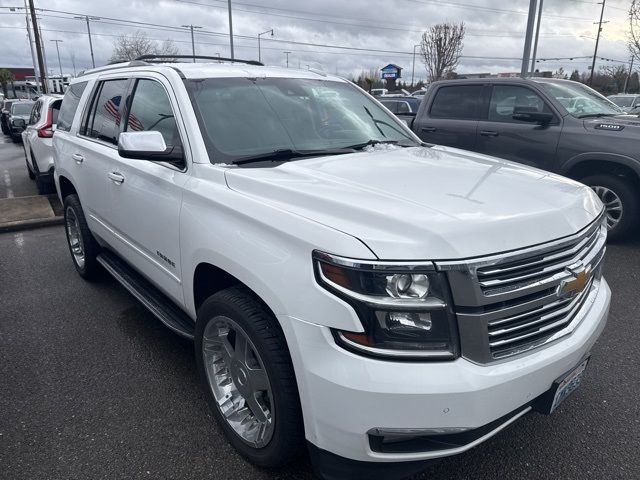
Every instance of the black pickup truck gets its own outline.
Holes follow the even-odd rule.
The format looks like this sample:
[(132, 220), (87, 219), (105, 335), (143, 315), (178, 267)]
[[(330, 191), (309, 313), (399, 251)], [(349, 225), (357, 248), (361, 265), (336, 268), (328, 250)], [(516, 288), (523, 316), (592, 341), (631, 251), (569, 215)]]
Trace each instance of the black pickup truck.
[(627, 235), (639, 224), (640, 196), (640, 117), (625, 114), (615, 104), (585, 85), (573, 81), (541, 78), (526, 79), (516, 78), (492, 78), (433, 82), (423, 100), (412, 124), (413, 131), (425, 142), (465, 149), (522, 163), (572, 178), (591, 186), (605, 204), (610, 239), (618, 239)]

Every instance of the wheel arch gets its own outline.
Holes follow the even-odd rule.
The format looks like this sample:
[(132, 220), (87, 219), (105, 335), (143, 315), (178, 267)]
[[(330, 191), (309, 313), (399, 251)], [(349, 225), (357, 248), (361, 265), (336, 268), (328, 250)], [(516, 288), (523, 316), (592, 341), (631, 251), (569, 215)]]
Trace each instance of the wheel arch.
[(193, 274), (192, 297), (194, 309), (196, 314), (204, 301), (212, 295), (224, 289), (234, 286), (242, 286), (255, 296), (258, 301), (276, 318), (275, 313), (263, 296), (248, 284), (226, 270), (207, 261), (201, 261), (196, 267)]
[(62, 202), (66, 196), (73, 194), (77, 195), (77, 191), (75, 187), (71, 181), (63, 175), (59, 175), (59, 191)]
[(582, 154), (575, 157), (563, 165), (560, 173), (571, 178), (578, 180), (587, 176), (599, 174), (608, 174), (626, 177), (633, 181), (635, 185), (640, 186), (640, 163), (634, 159), (626, 156), (614, 154), (602, 153), (594, 153), (592, 154)]

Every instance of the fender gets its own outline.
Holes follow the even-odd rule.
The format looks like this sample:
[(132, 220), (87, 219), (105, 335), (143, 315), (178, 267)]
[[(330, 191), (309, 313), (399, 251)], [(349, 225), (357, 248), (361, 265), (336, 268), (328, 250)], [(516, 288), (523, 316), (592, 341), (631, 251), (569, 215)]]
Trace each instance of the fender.
[(640, 177), (640, 162), (634, 158), (624, 155), (607, 152), (587, 152), (576, 155), (564, 163), (560, 168), (558, 173), (567, 176), (570, 171), (578, 165), (588, 161), (610, 162), (615, 164), (622, 165), (631, 169)]

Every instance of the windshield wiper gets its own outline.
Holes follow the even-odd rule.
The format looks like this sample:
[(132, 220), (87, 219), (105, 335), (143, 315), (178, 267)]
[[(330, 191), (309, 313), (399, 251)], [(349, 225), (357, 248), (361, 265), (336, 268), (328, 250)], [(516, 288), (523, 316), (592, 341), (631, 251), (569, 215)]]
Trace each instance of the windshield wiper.
[[(404, 147), (427, 146), (423, 143), (420, 144), (409, 139), (405, 140), (385, 140), (371, 139), (366, 142), (361, 143), (353, 145), (346, 147), (351, 149), (360, 150), (366, 147), (381, 144), (385, 144), (396, 145)], [(404, 142), (412, 142), (409, 144)]]
[(233, 164), (240, 165), (263, 161), (288, 161), (297, 158), (330, 155), (334, 155), (350, 153), (354, 153), (356, 150), (350, 147), (345, 148), (329, 149), (307, 150), (285, 149), (278, 149), (273, 151), (260, 154), (242, 157), (232, 162)]

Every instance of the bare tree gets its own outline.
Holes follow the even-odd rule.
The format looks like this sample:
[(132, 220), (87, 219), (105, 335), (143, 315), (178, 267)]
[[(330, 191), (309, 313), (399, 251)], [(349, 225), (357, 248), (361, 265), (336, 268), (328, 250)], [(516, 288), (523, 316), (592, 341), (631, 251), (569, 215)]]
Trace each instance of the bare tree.
[(640, 2), (637, 0), (632, 0), (629, 10), (629, 21), (628, 44), (629, 49), (631, 54), (636, 60), (640, 61)]
[(628, 68), (624, 65), (617, 65), (615, 66), (604, 66), (600, 68), (600, 72), (607, 77), (611, 79), (614, 88), (618, 91), (622, 91), (628, 76)]
[(433, 26), (427, 31), (423, 33), (421, 41), (421, 55), (427, 71), (429, 81), (435, 81), (452, 75), (456, 68), (463, 49), (463, 43), (465, 32), (465, 25), (461, 22), (460, 24), (446, 23), (438, 24)]
[(125, 61), (132, 60), (140, 56), (149, 54), (158, 55), (177, 55), (179, 50), (172, 41), (168, 39), (161, 43), (151, 39), (143, 32), (137, 31), (131, 35), (120, 35), (114, 42), (113, 51), (110, 60), (111, 62), (118, 61)]

